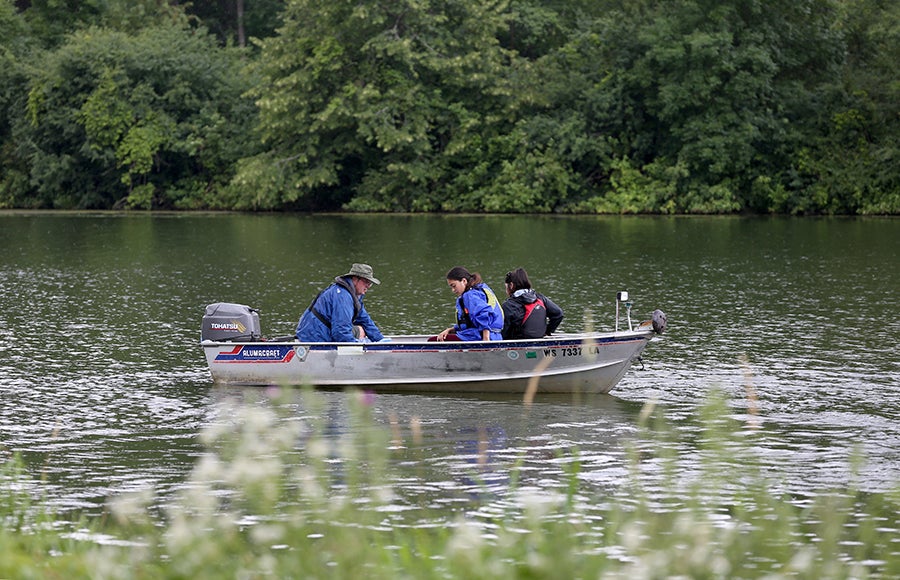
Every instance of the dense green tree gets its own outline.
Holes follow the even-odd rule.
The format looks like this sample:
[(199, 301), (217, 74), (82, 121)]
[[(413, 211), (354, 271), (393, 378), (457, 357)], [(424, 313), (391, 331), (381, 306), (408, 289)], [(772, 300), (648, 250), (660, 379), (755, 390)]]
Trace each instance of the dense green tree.
[(194, 0), (184, 7), (186, 12), (197, 19), (223, 42), (231, 42), (243, 47), (253, 38), (267, 38), (273, 36), (280, 23), (286, 0)]
[(11, 0), (0, 0), (0, 208), (15, 206), (12, 200), (16, 193), (28, 187), (28, 167), (27, 160), (17, 154), (13, 132), (13, 125), (22, 114), (26, 92), (27, 70), (26, 62), (33, 49), (30, 32), (24, 18), (17, 13)]
[(176, 0), (167, 1), (153, 0), (29, 0), (21, 3), (21, 12), (30, 24), (35, 37), (48, 47), (55, 46), (64, 41), (66, 34), (90, 27), (102, 27), (130, 33), (136, 33), (149, 26), (185, 22), (185, 15), (182, 8)]
[(900, 60), (900, 3), (883, 0), (848, 0), (840, 4), (841, 11), (833, 26), (844, 35), (846, 51), (841, 72), (818, 88), (819, 101), (815, 109), (808, 111), (809, 126), (805, 132), (808, 139), (795, 153), (796, 183), (779, 197), (772, 200), (771, 209), (781, 212), (824, 212), (833, 213), (900, 214), (900, 78), (897, 74), (897, 64)]
[(424, 2), (409, 0), (380, 4), (338, 0), (296, 0), (289, 2), (280, 36), (263, 42), (259, 75), (266, 80), (254, 92), (260, 107), (265, 154), (246, 161), (235, 184), (239, 190), (253, 194), (240, 200), (246, 207), (337, 207), (353, 198), (350, 208), (373, 210), (481, 210), (479, 198), (457, 196), (465, 180), (464, 192), (481, 191), (486, 183), (469, 183), (472, 160), (483, 156), (501, 140), (514, 119), (520, 96), (510, 71), (517, 70), (513, 54), (499, 46), (496, 34), (507, 24), (502, 4), (451, 0)]
[(265, 45), (260, 75), (268, 81), (255, 92), (261, 106), (266, 154), (247, 160), (235, 185), (254, 196), (241, 198), (245, 207), (341, 207), (376, 210), (669, 212), (800, 211), (854, 211), (851, 204), (819, 204), (820, 168), (830, 147), (809, 137), (829, 132), (837, 117), (822, 112), (823, 84), (840, 75), (842, 36), (834, 25), (838, 12), (829, 0), (807, 0), (786, 4), (768, 0), (737, 1), (687, 0), (627, 3), (530, 2), (523, 0), (502, 4), (475, 2), (396, 3), (390, 6), (292, 1), (282, 34)]
[(498, 30), (498, 37), (504, 47), (510, 49), (527, 58), (535, 59), (546, 54), (566, 43), (568, 33), (567, 23), (563, 15), (548, 3), (537, 3), (525, 0), (510, 0), (506, 28)]
[(211, 36), (184, 27), (171, 25), (148, 28), (134, 36), (95, 27), (73, 34), (60, 48), (46, 53), (31, 74), (27, 116), (14, 128), (21, 155), (31, 160), (30, 179), (33, 187), (16, 198), (16, 204), (31, 207), (96, 208), (123, 207), (140, 208), (184, 208), (214, 206), (217, 202), (214, 191), (229, 178), (236, 159), (247, 153), (249, 128), (254, 118), (249, 103), (239, 97), (249, 84), (240, 71), (239, 53), (218, 48)]
[(572, 212), (632, 213), (661, 212), (900, 213), (900, 89), (895, 68), (900, 56), (900, 4), (886, 0), (628, 0), (195, 0), (0, 0), (0, 207), (133, 207), (137, 208), (338, 209), (377, 211)]
[(726, 2), (699, 0), (680, 0), (657, 4), (635, 3), (597, 20), (589, 30), (577, 36), (570, 51), (575, 55), (576, 77), (584, 81), (571, 85), (584, 89), (584, 107), (589, 123), (586, 133), (601, 136), (610, 143), (612, 155), (594, 174), (594, 192), (575, 209), (609, 211), (736, 212), (760, 203), (754, 196), (768, 197), (784, 167), (785, 154), (800, 137), (792, 121), (812, 104), (805, 84), (837, 68), (837, 44), (827, 27), (828, 12), (818, 0), (787, 4), (764, 0)]
[(11, 0), (0, 0), (0, 139), (7, 141), (9, 134), (9, 109), (15, 98), (16, 88), (20, 83), (23, 73), (22, 59), (26, 57), (29, 51), (29, 36), (27, 26), (24, 20), (15, 10)]

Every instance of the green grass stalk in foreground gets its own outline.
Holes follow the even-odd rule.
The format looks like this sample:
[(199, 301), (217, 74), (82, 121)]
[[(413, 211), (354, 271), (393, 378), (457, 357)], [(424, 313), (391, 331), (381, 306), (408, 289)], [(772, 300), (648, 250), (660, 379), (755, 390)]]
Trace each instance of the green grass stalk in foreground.
[[(729, 418), (725, 399), (713, 395), (701, 411), (695, 443), (702, 460), (687, 464), (668, 443), (681, 436), (654, 413), (632, 446), (631, 471), (614, 497), (600, 497), (578, 477), (578, 460), (572, 463), (567, 493), (554, 502), (542, 498), (526, 499), (493, 520), (418, 510), (415, 523), (387, 519), (394, 497), (390, 481), (399, 476), (389, 429), (373, 421), (362, 397), (351, 398), (351, 426), (337, 436), (325, 419), (298, 420), (277, 405), (245, 405), (221, 411), (221, 421), (204, 430), (202, 437), (207, 449), (162, 523), (149, 516), (150, 495), (125, 495), (111, 500), (109, 517), (78, 524), (79, 535), (60, 528), (46, 512), (36, 508), (19, 484), (26, 479), (18, 460), (10, 460), (3, 470), (0, 510), (0, 578), (419, 578), (758, 578), (852, 578), (900, 576), (900, 538), (897, 521), (899, 493), (827, 492), (802, 505), (781, 493), (777, 474), (764, 473), (751, 448), (756, 432)], [(306, 405), (322, 409), (321, 398), (308, 391)], [(90, 542), (96, 537), (117, 538), (117, 542)]]

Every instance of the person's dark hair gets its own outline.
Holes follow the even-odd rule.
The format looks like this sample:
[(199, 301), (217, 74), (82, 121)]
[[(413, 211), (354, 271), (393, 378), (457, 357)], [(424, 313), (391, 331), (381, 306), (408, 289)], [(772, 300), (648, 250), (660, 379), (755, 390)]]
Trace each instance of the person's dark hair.
[(464, 267), (458, 266), (453, 268), (447, 273), (446, 278), (448, 280), (467, 280), (467, 290), (471, 288), (475, 285), (482, 282), (482, 279), (479, 273), (471, 273)]
[(508, 272), (505, 278), (505, 283), (512, 284), (512, 290), (515, 291), (523, 289), (531, 289), (532, 287), (526, 271), (522, 268), (518, 268)]

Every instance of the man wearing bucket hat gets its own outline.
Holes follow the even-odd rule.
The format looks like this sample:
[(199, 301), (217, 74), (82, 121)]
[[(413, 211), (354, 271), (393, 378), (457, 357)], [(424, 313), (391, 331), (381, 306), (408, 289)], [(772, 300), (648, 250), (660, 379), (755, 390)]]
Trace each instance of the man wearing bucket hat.
[(336, 277), (333, 283), (318, 294), (301, 316), (296, 331), (296, 337), (302, 342), (359, 342), (384, 340), (384, 336), (369, 316), (363, 304), (363, 299), (370, 286), (381, 283), (374, 275), (373, 269), (369, 264), (354, 263), (347, 274)]

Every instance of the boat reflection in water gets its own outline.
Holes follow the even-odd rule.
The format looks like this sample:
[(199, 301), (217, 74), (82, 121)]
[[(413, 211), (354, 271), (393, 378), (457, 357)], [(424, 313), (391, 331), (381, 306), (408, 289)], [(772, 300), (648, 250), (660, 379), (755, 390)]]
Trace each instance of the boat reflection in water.
[[(283, 388), (248, 389), (237, 385), (215, 385), (213, 391), (215, 415), (230, 423), (242, 408), (272, 407), (284, 421), (300, 421), (304, 426), (291, 454), (302, 465), (306, 453), (325, 454), (330, 484), (342, 487), (354, 466), (377, 464), (367, 454), (376, 449), (387, 452), (389, 481), (356, 477), (361, 487), (389, 484), (392, 491), (392, 518), (416, 520), (419, 511), (470, 509), (473, 501), (504, 504), (538, 496), (547, 502), (564, 496), (571, 476), (601, 489), (619, 486), (627, 464), (624, 442), (635, 434), (642, 405), (606, 395), (561, 394), (538, 394), (527, 404), (521, 394), (476, 394), (432, 393), (420, 395), (330, 389), (313, 391)], [(385, 437), (385, 445), (370, 446), (364, 442), (366, 437)], [(359, 420), (360, 409), (381, 429), (371, 430), (372, 423)]]

